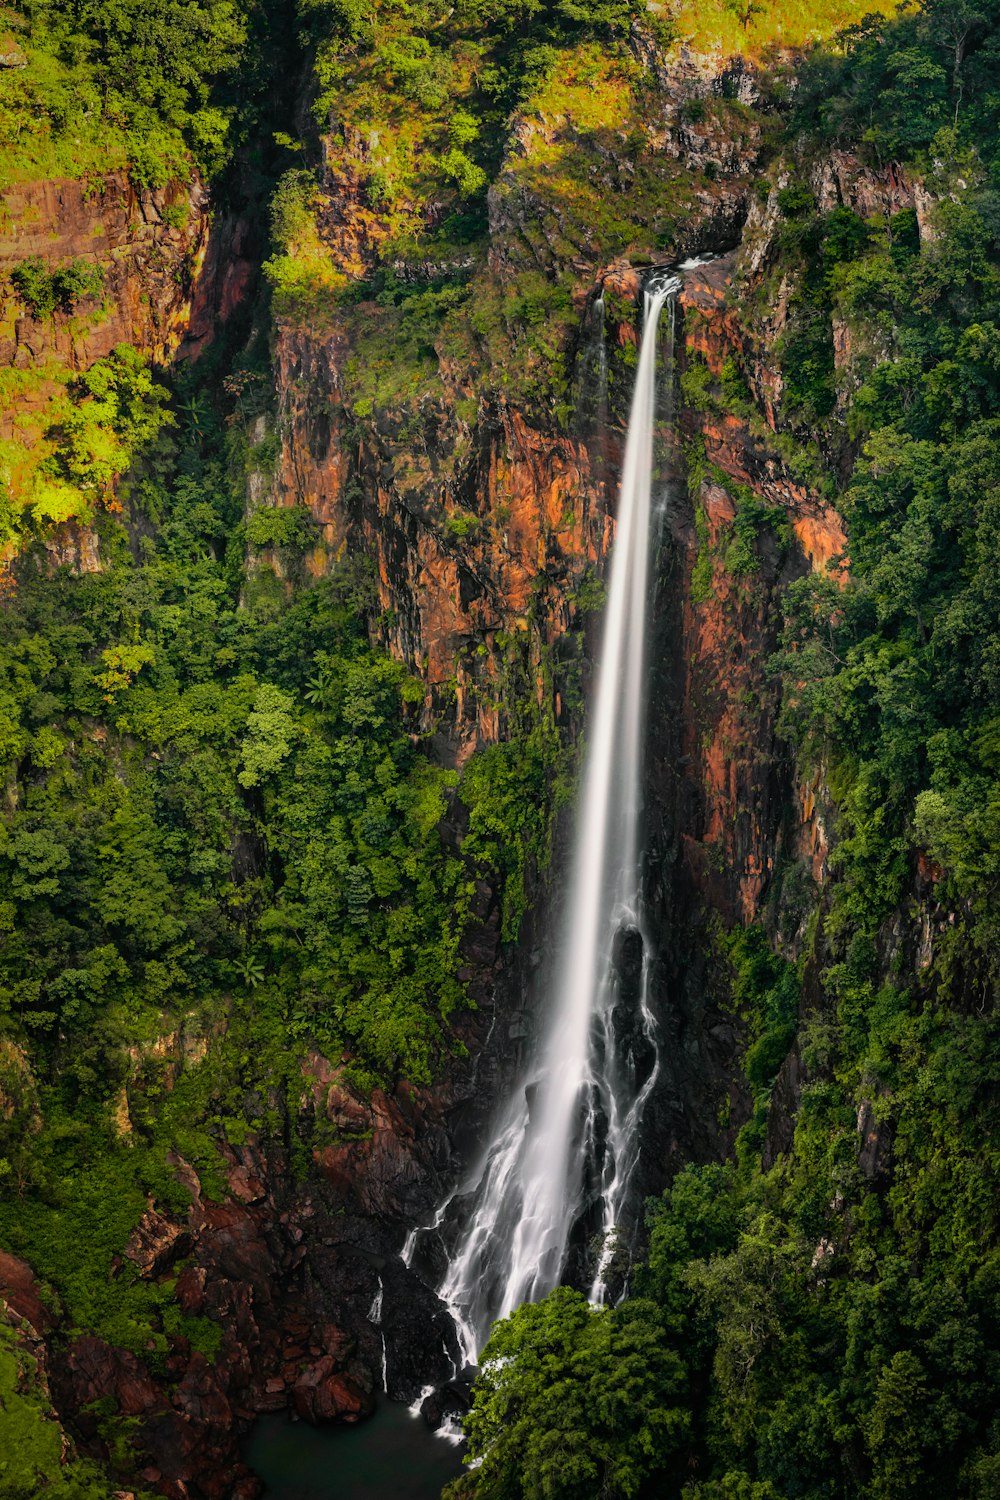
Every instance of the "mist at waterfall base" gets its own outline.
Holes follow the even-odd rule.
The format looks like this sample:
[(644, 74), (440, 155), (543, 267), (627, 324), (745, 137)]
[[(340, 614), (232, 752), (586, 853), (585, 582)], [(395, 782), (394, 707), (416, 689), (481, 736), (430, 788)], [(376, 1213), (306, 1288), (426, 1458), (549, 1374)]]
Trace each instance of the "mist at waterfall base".
[[(645, 690), (645, 648), (650, 556), (653, 545), (652, 487), (656, 412), (658, 329), (665, 306), (668, 310), (666, 389), (671, 390), (675, 301), (681, 278), (657, 272), (644, 292), (643, 330), (627, 434), (595, 694), (589, 719), (582, 787), (557, 981), (533, 1064), (498, 1117), (491, 1145), (453, 1204), (462, 1204), (466, 1215), (439, 1292), (455, 1318), (463, 1355), (474, 1366), (493, 1321), (544, 1295), (566, 1278), (589, 1289), (592, 1299), (600, 1302), (639, 1151), (639, 1121), (659, 1070), (654, 1021), (648, 1001), (651, 946), (642, 915), (640, 827)], [(604, 1249), (588, 1260), (587, 1243), (597, 1237)], [(404, 1256), (412, 1258), (418, 1236), (412, 1235)]]

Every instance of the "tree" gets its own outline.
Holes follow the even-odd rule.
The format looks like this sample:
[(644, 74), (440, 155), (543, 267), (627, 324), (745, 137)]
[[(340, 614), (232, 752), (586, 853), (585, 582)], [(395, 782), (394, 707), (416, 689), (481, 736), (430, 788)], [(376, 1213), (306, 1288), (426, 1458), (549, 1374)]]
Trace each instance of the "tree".
[(472, 1410), (466, 1422), (470, 1459), (478, 1466), (453, 1489), (453, 1496), (474, 1495), (477, 1500), (502, 1500), (516, 1496), (531, 1500), (625, 1500), (638, 1494), (647, 1478), (662, 1471), (688, 1435), (689, 1416), (683, 1401), (687, 1375), (681, 1359), (666, 1345), (653, 1303), (636, 1299), (617, 1309), (591, 1307), (581, 1293), (562, 1287), (539, 1304), (524, 1306), (496, 1326), (484, 1352)]
[(724, 0), (725, 10), (735, 17), (745, 32), (749, 30), (750, 25), (756, 17), (765, 13), (765, 6), (756, 0)]
[(954, 120), (957, 125), (963, 92), (963, 64), (970, 41), (987, 23), (988, 19), (982, 10), (964, 0), (920, 0), (920, 13), (927, 21), (932, 32), (938, 34), (951, 53), (952, 87), (955, 99)]

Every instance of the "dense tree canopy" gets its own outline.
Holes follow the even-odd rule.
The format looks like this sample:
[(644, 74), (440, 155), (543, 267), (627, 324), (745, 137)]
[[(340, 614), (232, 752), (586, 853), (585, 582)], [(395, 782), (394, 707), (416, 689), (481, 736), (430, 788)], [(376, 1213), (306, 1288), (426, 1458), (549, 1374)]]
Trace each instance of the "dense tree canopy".
[[(772, 286), (790, 291), (790, 321), (777, 350), (784, 381), (782, 416), (799, 443), (833, 459), (825, 481), (847, 523), (850, 582), (811, 574), (790, 587), (782, 646), (771, 666), (783, 689), (782, 725), (806, 773), (827, 777), (837, 809), (836, 877), (811, 919), (809, 941), (796, 968), (773, 953), (774, 934), (755, 927), (717, 938), (717, 956), (746, 1033), (745, 1074), (756, 1103), (731, 1167), (688, 1167), (650, 1212), (648, 1250), (631, 1298), (613, 1312), (587, 1310), (564, 1291), (495, 1329), (468, 1429), (475, 1466), (455, 1493), (483, 1498), (574, 1495), (572, 1470), (545, 1462), (563, 1432), (564, 1404), (549, 1398), (539, 1350), (560, 1367), (585, 1370), (598, 1340), (609, 1392), (629, 1372), (626, 1332), (669, 1363), (677, 1426), (630, 1474), (607, 1462), (590, 1493), (724, 1500), (993, 1496), (1000, 1482), (995, 1392), (1000, 1366), (1000, 1165), (996, 1087), (1000, 851), (1000, 622), (996, 559), (1000, 495), (1000, 156), (1000, 10), (931, 0), (893, 20), (873, 16), (846, 34), (842, 53), (818, 47), (804, 75), (789, 133), (803, 162), (778, 193)], [(878, 165), (902, 158), (930, 195), (921, 225), (914, 210), (864, 220), (844, 206), (818, 211), (809, 167), (835, 141)], [(792, 1150), (761, 1165), (772, 1122), (772, 1084), (790, 1045), (803, 1078)], [(932, 881), (931, 910), (942, 914), (930, 967), (918, 968), (897, 937), (912, 918), (916, 880)], [(595, 1409), (572, 1447), (611, 1455), (632, 1429), (619, 1413), (609, 1435)], [(747, 416), (746, 389), (735, 367), (724, 372), (715, 399)], [(835, 368), (834, 323), (855, 340), (850, 372)], [(534, 1430), (512, 1449), (506, 1436), (530, 1405)], [(704, 400), (697, 367), (684, 378), (688, 399)], [(780, 884), (769, 923), (782, 922)]]
[[(468, 1428), (473, 1466), (453, 1494), (483, 1500), (843, 1500), (1000, 1494), (997, 1017), (1000, 886), (1000, 13), (995, 0), (923, 0), (894, 17), (869, 16), (809, 56), (763, 147), (778, 168), (766, 291), (790, 313), (776, 346), (784, 459), (835, 499), (848, 529), (849, 581), (811, 575), (791, 585), (773, 674), (782, 691), (781, 734), (836, 807), (833, 876), (821, 898), (779, 869), (763, 924), (712, 934), (710, 962), (743, 1038), (748, 1113), (731, 1164), (688, 1166), (649, 1211), (646, 1255), (621, 1306), (596, 1310), (568, 1288), (497, 1326), (488, 1346)], [(220, 1331), (209, 1318), (182, 1316), (168, 1284), (107, 1272), (149, 1201), (183, 1212), (188, 1199), (165, 1163), (172, 1148), (197, 1168), (207, 1198), (223, 1194), (218, 1147), (257, 1132), (287, 1138), (293, 1170), (306, 1171), (311, 1140), (297, 1129), (304, 1051), (319, 1047), (360, 1094), (402, 1078), (425, 1084), (459, 1048), (461, 944), (484, 873), (497, 888), (502, 939), (517, 940), (532, 870), (544, 861), (565, 746), (512, 644), (510, 736), (453, 772), (435, 762), (421, 726), (425, 686), (371, 643), (372, 580), (350, 559), (314, 579), (303, 562), (316, 530), (306, 507), (246, 509), (247, 473), (266, 476), (276, 457), (268, 354), (259, 324), (169, 377), (123, 346), (69, 379), (24, 522), (2, 497), (0, 541), (25, 549), (0, 625), (0, 1244), (26, 1256), (60, 1299), (67, 1332), (93, 1330), (162, 1371), (173, 1338), (212, 1358)], [(273, 311), (312, 328), (359, 307), (343, 377), (345, 407), (359, 424), (392, 406), (404, 430), (439, 381), (438, 347), (494, 365), (497, 392), (554, 432), (573, 417), (568, 353), (578, 322), (571, 244), (562, 280), (540, 256), (500, 284), (485, 277), (486, 191), (500, 168), (515, 107), (537, 120), (591, 111), (525, 181), (568, 237), (577, 203), (603, 256), (669, 245), (693, 187), (711, 202), (712, 177), (653, 173), (633, 25), (667, 43), (679, 18), (621, 0), (299, 1), (298, 7), (213, 0), (23, 0), (4, 15), (21, 66), (4, 72), (0, 132), (8, 173), (88, 175), (122, 164), (145, 187), (200, 167), (218, 176), (237, 148), (287, 167), (271, 203)], [(342, 111), (364, 143), (351, 167), (389, 246), (382, 264), (349, 284), (320, 237), (313, 133)], [(817, 203), (815, 167), (835, 146), (876, 168), (899, 161), (924, 194), (917, 206), (873, 217)], [(16, 1428), (15, 1495), (60, 1454), (0, 1324), (0, 1401)], [(104, 282), (89, 261), (49, 268), (35, 255), (10, 274), (19, 302), (37, 319), (69, 318)], [(753, 581), (760, 535), (787, 550), (788, 520), (737, 485), (725, 564), (735, 583)], [(315, 80), (305, 151), (266, 112), (274, 61), (309, 52)], [(102, 571), (55, 568), (39, 537), (74, 516), (100, 531)], [(749, 385), (735, 355), (718, 376), (693, 361), (683, 393), (749, 419)], [(801, 1087), (790, 1150), (772, 1152), (774, 1083), (790, 1055)], [(208, 1050), (169, 1084), (159, 1040), (167, 1033)], [(102, 1484), (87, 1465), (68, 1465), (47, 1493), (89, 1496)], [(925, 967), (909, 951), (919, 903), (940, 928)], [(780, 7), (728, 6), (747, 46)], [(626, 164), (627, 189), (605, 194), (608, 152)], [(718, 106), (735, 130), (745, 105), (697, 99), (691, 113)], [(791, 914), (802, 935), (794, 963), (778, 941)], [(479, 520), (456, 512), (446, 524), (460, 540)], [(566, 671), (566, 705), (580, 710), (579, 676)], [(461, 403), (466, 430), (476, 424), (479, 388)], [(612, 352), (624, 390), (633, 346)], [(694, 605), (712, 582), (695, 564)]]

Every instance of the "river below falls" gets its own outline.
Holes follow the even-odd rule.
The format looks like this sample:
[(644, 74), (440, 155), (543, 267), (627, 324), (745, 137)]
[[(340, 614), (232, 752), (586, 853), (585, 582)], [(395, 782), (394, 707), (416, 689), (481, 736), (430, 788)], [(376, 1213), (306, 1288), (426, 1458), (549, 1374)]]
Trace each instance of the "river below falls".
[(462, 1472), (462, 1448), (436, 1437), (421, 1418), (413, 1416), (404, 1404), (382, 1400), (373, 1417), (354, 1426), (338, 1425), (318, 1429), (280, 1415), (262, 1418), (255, 1426), (245, 1450), (244, 1459), (266, 1484), (265, 1500), (439, 1500), (442, 1487)]

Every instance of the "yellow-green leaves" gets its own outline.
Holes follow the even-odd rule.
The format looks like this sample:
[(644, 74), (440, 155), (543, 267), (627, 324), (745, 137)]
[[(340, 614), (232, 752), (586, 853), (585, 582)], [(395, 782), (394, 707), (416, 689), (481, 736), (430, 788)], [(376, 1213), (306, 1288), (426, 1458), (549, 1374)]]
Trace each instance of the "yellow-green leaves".
[(288, 757), (293, 743), (300, 733), (292, 714), (293, 702), (291, 696), (272, 684), (264, 683), (258, 689), (254, 699), (254, 706), (248, 717), (248, 732), (243, 742), (241, 754), (242, 768), (237, 778), (241, 785), (247, 788), (255, 787), (278, 771)]
[(113, 703), (120, 692), (129, 687), (140, 671), (154, 660), (155, 653), (152, 647), (139, 643), (110, 646), (100, 654), (106, 670), (95, 675), (94, 681), (101, 687), (104, 699), (108, 703)]

